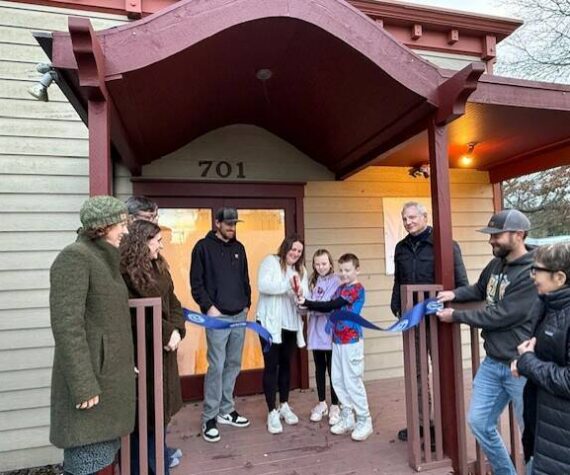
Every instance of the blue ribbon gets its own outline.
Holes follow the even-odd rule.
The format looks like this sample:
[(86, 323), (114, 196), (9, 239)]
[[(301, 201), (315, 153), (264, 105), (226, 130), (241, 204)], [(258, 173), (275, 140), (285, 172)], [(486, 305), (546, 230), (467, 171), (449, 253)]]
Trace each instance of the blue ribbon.
[(396, 322), (387, 328), (382, 328), (369, 321), (357, 314), (349, 311), (339, 310), (332, 312), (328, 320), (333, 323), (340, 321), (350, 321), (358, 324), (366, 328), (382, 331), (391, 332), (405, 331), (418, 325), (424, 317), (426, 315), (434, 314), (444, 308), (443, 303), (438, 302), (436, 298), (432, 298), (419, 303), (409, 310)]
[(249, 321), (229, 322), (218, 318), (212, 317), (184, 308), (183, 309), (183, 314), (186, 320), (189, 322), (205, 328), (217, 330), (221, 329), (244, 328), (255, 331), (265, 342), (263, 349), (263, 352), (267, 352), (272, 344), (272, 337), (268, 330), (258, 323)]

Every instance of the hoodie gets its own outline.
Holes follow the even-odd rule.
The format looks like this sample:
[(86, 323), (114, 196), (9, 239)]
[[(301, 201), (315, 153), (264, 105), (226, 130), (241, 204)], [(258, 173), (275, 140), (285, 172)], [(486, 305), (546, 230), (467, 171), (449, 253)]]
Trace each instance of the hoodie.
[(509, 262), (500, 258), (494, 258), (483, 270), (477, 283), (473, 285), (461, 287), (455, 290), (455, 302), (485, 301), (486, 305), (482, 309), (457, 310), (453, 312), (454, 321), (482, 329), (481, 335), (485, 341), (484, 347), (488, 356), (507, 365), (513, 359), (517, 357), (517, 347), (521, 342), (530, 338), (535, 324), (535, 316), (530, 310), (537, 299), (537, 292), (530, 275), (530, 268), (533, 262), (534, 252), (530, 251), (514, 261)]
[(244, 246), (235, 239), (226, 242), (218, 238), (214, 231), (210, 231), (204, 238), (197, 242), (192, 252), (190, 275), (191, 292), (194, 299), (203, 313), (207, 313), (208, 309), (213, 305), (224, 315), (235, 315), (239, 313), (245, 308), (251, 306), (251, 291), (248, 273), (248, 264)]

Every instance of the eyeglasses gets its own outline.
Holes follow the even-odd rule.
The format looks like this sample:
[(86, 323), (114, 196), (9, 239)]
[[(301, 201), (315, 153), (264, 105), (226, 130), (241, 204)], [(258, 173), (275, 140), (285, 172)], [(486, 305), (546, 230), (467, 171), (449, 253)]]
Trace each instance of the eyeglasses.
[(531, 276), (535, 276), (537, 272), (541, 272), (554, 273), (558, 271), (556, 270), (555, 270), (539, 266), (534, 266), (534, 265), (530, 267), (530, 274)]

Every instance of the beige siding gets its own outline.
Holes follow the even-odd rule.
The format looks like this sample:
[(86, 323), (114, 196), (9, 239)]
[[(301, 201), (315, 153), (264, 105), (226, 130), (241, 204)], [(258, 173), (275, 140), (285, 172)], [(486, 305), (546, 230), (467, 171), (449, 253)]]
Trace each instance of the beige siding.
[[(384, 238), (382, 197), (424, 197), (429, 200), (429, 182), (424, 179), (412, 179), (405, 168), (371, 167), (343, 182), (312, 182), (307, 184), (305, 195), (305, 234), (309, 259), (316, 248), (325, 247), (336, 257), (345, 252), (353, 252), (361, 258), (361, 281), (366, 289), (367, 298), (363, 316), (383, 326), (394, 322), (389, 306), (394, 277), (385, 275)], [(485, 236), (475, 231), (486, 223), (493, 209), (492, 190), (487, 173), (462, 170), (452, 170), (451, 175), (453, 234), (461, 246), (470, 281), (474, 282), (491, 255)], [(367, 332), (365, 336), (366, 365), (365, 380), (403, 376), (402, 345), (401, 336), (384, 334), (377, 332)], [(464, 356), (468, 358), (468, 330), (464, 329)]]
[(68, 15), (91, 16), (96, 28), (109, 27), (125, 20), (115, 16), (16, 3), (0, 0), (0, 184), (2, 223), (0, 236), (0, 471), (61, 461), (61, 454), (48, 442), (50, 368), (53, 355), (53, 342), (49, 325), (48, 297), (49, 291), (49, 267), (58, 251), (73, 240), (78, 226), (78, 209), (88, 193), (87, 129), (54, 83), (49, 90), (50, 103), (37, 102), (26, 92), (39, 78), (35, 64), (48, 60), (32, 35), (32, 31), (66, 30)]

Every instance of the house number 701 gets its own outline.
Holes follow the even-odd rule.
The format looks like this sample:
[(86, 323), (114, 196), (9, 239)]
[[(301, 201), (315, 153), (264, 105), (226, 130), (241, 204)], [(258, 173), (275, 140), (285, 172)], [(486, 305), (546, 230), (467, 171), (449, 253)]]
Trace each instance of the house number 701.
[(201, 169), (201, 177), (210, 177), (215, 176), (221, 178), (235, 177), (236, 178), (246, 178), (243, 162), (238, 162), (234, 164), (236, 169), (234, 172), (234, 167), (231, 163), (224, 161), (201, 160), (197, 163)]

